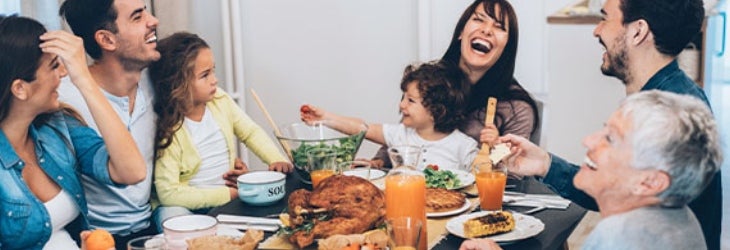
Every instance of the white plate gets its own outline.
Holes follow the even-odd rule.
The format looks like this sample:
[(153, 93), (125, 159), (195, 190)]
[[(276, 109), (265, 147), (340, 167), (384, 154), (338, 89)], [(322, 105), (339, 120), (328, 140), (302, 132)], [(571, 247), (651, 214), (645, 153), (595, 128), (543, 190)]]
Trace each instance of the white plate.
[(441, 217), (453, 215), (458, 214), (465, 211), (471, 207), (471, 203), (467, 198), (465, 204), (461, 207), (457, 209), (449, 211), (440, 212), (426, 213), (427, 217)]
[[(493, 240), (497, 242), (509, 242), (528, 238), (536, 235), (544, 230), (545, 225), (537, 218), (519, 213), (513, 212), (512, 213), (516, 223), (515, 227), (511, 232), (485, 237)], [(492, 212), (489, 211), (481, 211), (483, 212), (472, 213), (459, 216), (451, 219), (447, 222), (446, 227), (447, 231), (459, 237), (466, 238), (464, 234), (463, 227), (464, 222), (470, 219), (483, 216)]]
[(460, 170), (448, 170), (454, 173), (460, 181), (461, 185), (453, 188), (450, 188), (451, 190), (464, 188), (469, 186), (473, 184), (475, 181), (475, 177), (473, 174), (466, 171)]
[[(354, 176), (360, 177), (364, 179), (367, 179), (368, 170), (364, 168), (358, 168), (349, 170), (343, 172), (343, 175)], [(374, 180), (379, 179), (385, 176), (387, 174), (383, 171), (378, 169), (371, 169), (370, 172), (370, 180)]]

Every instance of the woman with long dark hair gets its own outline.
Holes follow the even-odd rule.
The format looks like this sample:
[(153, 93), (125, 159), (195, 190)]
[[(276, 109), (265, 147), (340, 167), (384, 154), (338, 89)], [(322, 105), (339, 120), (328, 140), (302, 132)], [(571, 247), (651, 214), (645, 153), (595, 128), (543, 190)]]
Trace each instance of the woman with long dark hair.
[[(146, 176), (144, 161), (131, 136), (104, 96), (88, 70), (82, 40), (64, 31), (46, 31), (42, 24), (29, 18), (14, 16), (0, 16), (0, 102), (0, 181), (0, 209), (4, 213), (0, 218), (0, 249), (79, 249), (66, 227), (88, 229), (87, 206), (79, 175), (107, 184), (133, 184), (142, 181)], [(90, 128), (59, 101), (57, 91), (61, 78), (67, 75), (81, 92), (89, 107), (102, 137)]]
[[(496, 142), (498, 135), (513, 134), (527, 138), (533, 136), (539, 125), (539, 116), (536, 102), (514, 77), (515, 63), (518, 44), (518, 36), (519, 32), (517, 18), (513, 8), (507, 0), (475, 0), (462, 14), (456, 26), (449, 46), (441, 60), (453, 71), (455, 76), (463, 76), (469, 84), (468, 93), (468, 101), (465, 110), (466, 118), (463, 123), (459, 126), (459, 130), (480, 142), (491, 145)], [(495, 118), (495, 124), (484, 124), (488, 97), (496, 97), (498, 101)], [(373, 165), (383, 167), (389, 167), (389, 161), (385, 148), (381, 149), (373, 159)]]

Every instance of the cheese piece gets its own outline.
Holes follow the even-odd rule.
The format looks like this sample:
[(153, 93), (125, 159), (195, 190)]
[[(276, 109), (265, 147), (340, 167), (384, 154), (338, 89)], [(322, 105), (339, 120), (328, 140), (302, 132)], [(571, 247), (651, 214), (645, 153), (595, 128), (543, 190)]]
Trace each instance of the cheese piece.
[(494, 146), (490, 153), (490, 158), (493, 164), (494, 165), (498, 164), (501, 160), (510, 155), (511, 153), (509, 146), (505, 143), (501, 143)]

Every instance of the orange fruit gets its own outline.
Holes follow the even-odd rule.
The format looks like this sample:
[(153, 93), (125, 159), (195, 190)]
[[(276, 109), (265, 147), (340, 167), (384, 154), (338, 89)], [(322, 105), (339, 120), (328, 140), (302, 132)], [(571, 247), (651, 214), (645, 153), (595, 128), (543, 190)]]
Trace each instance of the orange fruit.
[(342, 250), (360, 250), (360, 244), (354, 243), (349, 243), (349, 244), (341, 249)]
[(103, 229), (94, 229), (89, 235), (86, 239), (85, 243), (86, 247), (86, 250), (106, 250), (113, 249), (115, 246), (114, 238), (109, 232)]

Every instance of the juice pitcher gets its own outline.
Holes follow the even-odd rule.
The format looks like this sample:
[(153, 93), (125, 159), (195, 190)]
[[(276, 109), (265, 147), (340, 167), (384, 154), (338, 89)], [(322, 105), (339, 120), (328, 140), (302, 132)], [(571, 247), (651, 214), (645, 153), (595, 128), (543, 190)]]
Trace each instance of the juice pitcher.
[(408, 145), (399, 145), (397, 146), (391, 146), (388, 150), (389, 156), (393, 164), (393, 168), (386, 177), (385, 181), (386, 209), (386, 219), (392, 219), (406, 217), (422, 221), (421, 235), (418, 246), (418, 250), (426, 250), (427, 246), (427, 229), (425, 193), (426, 188), (425, 177), (424, 173), (416, 168), (420, 160), (421, 156), (422, 148), (418, 146)]

